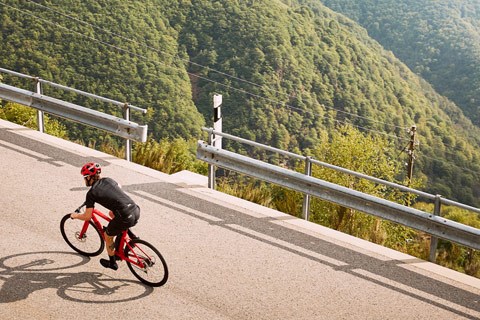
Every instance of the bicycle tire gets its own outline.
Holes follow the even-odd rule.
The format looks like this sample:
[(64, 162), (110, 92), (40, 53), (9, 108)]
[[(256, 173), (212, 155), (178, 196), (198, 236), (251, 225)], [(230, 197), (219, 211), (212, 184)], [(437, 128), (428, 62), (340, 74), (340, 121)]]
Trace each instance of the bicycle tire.
[[(144, 240), (138, 239), (133, 239), (129, 243), (132, 248), (131, 250), (127, 245), (124, 251), (125, 256), (133, 260), (136, 259), (141, 259), (145, 266), (144, 268), (139, 268), (127, 260), (125, 260), (129, 269), (138, 280), (147, 285), (154, 287), (158, 287), (163, 285), (167, 282), (169, 274), (167, 265), (165, 260), (159, 251), (151, 244)], [(132, 250), (135, 253), (131, 253)]]
[(86, 233), (82, 239), (78, 239), (78, 234), (82, 229), (84, 222), (83, 220), (73, 219), (70, 218), (70, 214), (66, 214), (62, 219), (60, 223), (60, 230), (63, 238), (68, 245), (74, 250), (82, 255), (90, 257), (99, 255), (105, 249), (105, 244), (101, 235), (99, 231), (93, 223), (92, 221), (88, 221), (90, 225)]

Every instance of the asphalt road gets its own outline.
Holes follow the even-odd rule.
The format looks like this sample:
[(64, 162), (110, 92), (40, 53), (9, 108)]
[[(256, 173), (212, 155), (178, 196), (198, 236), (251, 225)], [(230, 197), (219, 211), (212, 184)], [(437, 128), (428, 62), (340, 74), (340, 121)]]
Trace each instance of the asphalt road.
[[(480, 280), (336, 232), (208, 189), (202, 178), (186, 173), (169, 176), (87, 148), (5, 122), (0, 120), (0, 203), (1, 209), (0, 240), (0, 319), (286, 319), (480, 319)], [(133, 229), (140, 237), (152, 243), (164, 254), (170, 270), (169, 282), (158, 288), (146, 287), (136, 280), (123, 263), (117, 271), (104, 269), (99, 263), (100, 256), (89, 259), (74, 253), (62, 239), (59, 229), (60, 219), (84, 202), (86, 190), (78, 169), (87, 161), (101, 162), (104, 175), (116, 179), (142, 208), (140, 223)]]

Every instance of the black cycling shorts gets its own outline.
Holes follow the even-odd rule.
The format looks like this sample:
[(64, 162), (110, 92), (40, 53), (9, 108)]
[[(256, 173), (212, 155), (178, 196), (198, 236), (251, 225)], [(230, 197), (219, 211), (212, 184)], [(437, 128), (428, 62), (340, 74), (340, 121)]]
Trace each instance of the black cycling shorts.
[(127, 214), (122, 215), (115, 213), (115, 217), (111, 220), (106, 229), (107, 235), (112, 236), (118, 236), (124, 231), (132, 227), (137, 223), (140, 216), (140, 209), (137, 205), (133, 210), (129, 210)]

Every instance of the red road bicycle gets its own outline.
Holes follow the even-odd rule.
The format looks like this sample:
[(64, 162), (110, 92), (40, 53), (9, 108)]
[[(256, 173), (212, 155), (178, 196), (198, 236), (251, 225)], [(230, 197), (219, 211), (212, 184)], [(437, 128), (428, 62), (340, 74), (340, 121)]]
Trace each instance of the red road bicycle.
[[(120, 234), (120, 241), (116, 240), (116, 249), (115, 254), (120, 260), (125, 261), (129, 269), (138, 280), (147, 285), (155, 287), (161, 286), (167, 282), (168, 276), (168, 268), (165, 260), (158, 250), (151, 244), (134, 236), (129, 229)], [(91, 257), (99, 255), (105, 249), (104, 227), (98, 219), (101, 218), (108, 222), (112, 219), (98, 210), (94, 208), (91, 220), (85, 221), (70, 218), (70, 214), (65, 215), (62, 219), (60, 225), (61, 233), (64, 239), (71, 248), (82, 255)], [(85, 205), (85, 203), (75, 210), (78, 214)]]

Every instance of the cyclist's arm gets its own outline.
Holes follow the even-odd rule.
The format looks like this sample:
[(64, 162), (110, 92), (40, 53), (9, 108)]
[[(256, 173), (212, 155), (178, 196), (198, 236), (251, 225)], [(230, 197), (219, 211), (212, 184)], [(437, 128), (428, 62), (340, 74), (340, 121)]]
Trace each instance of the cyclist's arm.
[(71, 216), (72, 219), (79, 219), (85, 221), (87, 221), (91, 219), (93, 211), (93, 208), (86, 208), (85, 212), (81, 214), (79, 213), (72, 213)]

